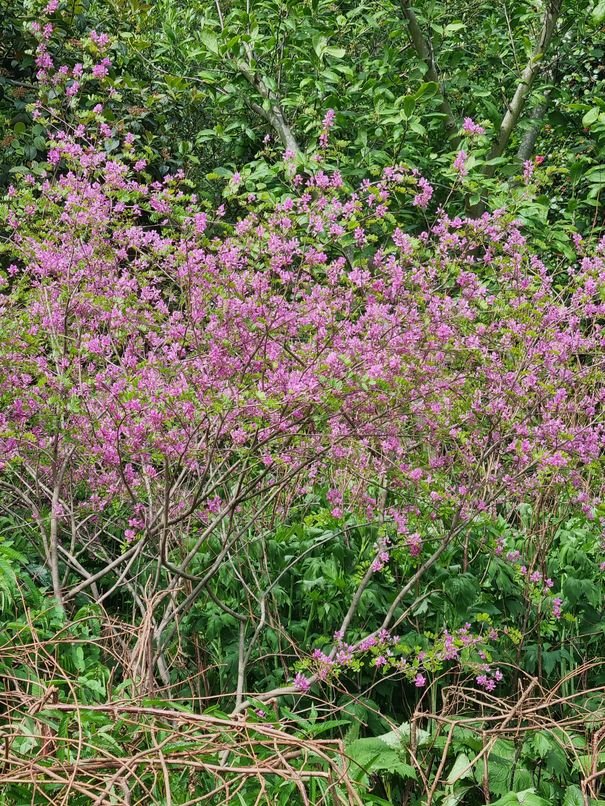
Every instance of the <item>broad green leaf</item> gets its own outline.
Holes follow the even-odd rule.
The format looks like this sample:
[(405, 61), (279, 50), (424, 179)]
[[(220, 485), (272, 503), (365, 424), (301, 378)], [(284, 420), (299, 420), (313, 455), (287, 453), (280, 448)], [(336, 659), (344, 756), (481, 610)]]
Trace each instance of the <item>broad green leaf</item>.
[(582, 793), (579, 787), (575, 785), (571, 785), (566, 788), (562, 806), (584, 806), (584, 801)]
[(450, 771), (446, 782), (449, 787), (460, 779), (473, 776), (473, 768), (468, 757), (465, 753), (461, 753), (457, 757)]
[[(410, 743), (411, 728), (410, 723), (406, 722), (389, 732), (378, 737), (379, 739), (390, 747), (399, 747)], [(430, 738), (430, 733), (424, 729), (416, 728), (416, 745), (421, 746), (427, 742)]]
[(342, 59), (345, 55), (346, 52), (344, 48), (335, 47), (331, 46), (324, 47), (323, 53), (326, 55), (331, 56), (337, 59)]
[(461, 787), (463, 788), (458, 788), (453, 792), (447, 794), (442, 802), (441, 806), (458, 806), (461, 802), (466, 794), (472, 787)]
[(465, 23), (461, 22), (453, 22), (446, 25), (444, 29), (444, 35), (447, 36), (455, 32), (465, 29), (466, 27)]
[(582, 124), (584, 128), (589, 128), (597, 119), (599, 115), (600, 111), (599, 107), (594, 106), (587, 112), (586, 112), (582, 119)]
[(367, 774), (374, 772), (381, 771), (396, 773), (405, 778), (416, 779), (416, 773), (413, 767), (403, 761), (399, 752), (389, 747), (377, 737), (354, 740), (346, 749), (348, 757)]
[(599, 25), (605, 21), (605, 0), (601, 0), (592, 10), (592, 18), (595, 23)]
[(215, 54), (219, 54), (218, 40), (216, 35), (210, 31), (201, 30), (200, 34), (200, 38), (203, 43), (209, 51)]
[(525, 804), (525, 806), (551, 806), (547, 800), (535, 794), (535, 788), (531, 788), (515, 793), (509, 793), (499, 800), (492, 803), (491, 806), (510, 806), (513, 804)]
[(410, 118), (413, 113), (416, 105), (416, 101), (414, 96), (406, 96), (403, 100), (403, 110), (406, 118)]
[(326, 49), (327, 45), (327, 38), (317, 33), (312, 40), (312, 45), (316, 55), (320, 59), (321, 59)]

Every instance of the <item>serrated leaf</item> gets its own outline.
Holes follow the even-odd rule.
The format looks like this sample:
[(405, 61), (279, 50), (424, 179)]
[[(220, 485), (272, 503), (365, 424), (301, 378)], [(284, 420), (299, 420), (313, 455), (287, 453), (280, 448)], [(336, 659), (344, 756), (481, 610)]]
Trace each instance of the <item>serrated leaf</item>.
[(492, 804), (492, 806), (511, 806), (514, 804), (525, 804), (525, 806), (549, 806), (549, 801), (535, 794), (535, 788), (531, 788), (515, 793), (510, 793)]
[(571, 785), (566, 788), (562, 806), (584, 806), (584, 801), (582, 793), (579, 787), (575, 785)]
[(347, 754), (352, 762), (359, 766), (367, 774), (378, 771), (395, 772), (405, 778), (416, 778), (415, 770), (401, 759), (400, 755), (396, 750), (389, 747), (378, 737), (356, 739), (347, 748)]
[(472, 766), (469, 758), (465, 753), (461, 753), (457, 757), (451, 769), (446, 782), (448, 786), (451, 786), (462, 778), (468, 777), (472, 777)]
[(540, 758), (544, 758), (552, 748), (552, 744), (550, 738), (544, 732), (538, 731), (533, 737), (532, 739), (535, 750)]
[[(390, 747), (398, 747), (408, 745), (410, 742), (411, 728), (409, 722), (404, 722), (397, 728), (389, 732), (378, 737), (379, 739)], [(416, 728), (416, 745), (421, 746), (427, 742), (430, 738), (430, 733), (420, 728)]]
[(454, 792), (448, 794), (442, 802), (442, 806), (457, 806), (463, 799), (465, 795), (472, 787), (464, 787), (459, 789)]

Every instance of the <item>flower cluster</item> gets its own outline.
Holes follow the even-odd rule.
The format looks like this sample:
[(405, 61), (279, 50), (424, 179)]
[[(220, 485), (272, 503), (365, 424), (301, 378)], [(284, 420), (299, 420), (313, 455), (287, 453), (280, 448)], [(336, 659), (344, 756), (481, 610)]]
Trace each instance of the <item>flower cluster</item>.
[(524, 583), (529, 598), (539, 605), (543, 602), (549, 602), (553, 615), (557, 620), (561, 618), (563, 600), (553, 595), (554, 582), (550, 577), (546, 577), (539, 569), (528, 569), (519, 549), (513, 549), (505, 552), (505, 539), (501, 537), (496, 541), (495, 554), (514, 566), (516, 572)]
[(485, 134), (485, 128), (482, 126), (474, 122), (472, 118), (468, 117), (465, 117), (463, 123), (462, 129), (464, 134), (471, 136), (479, 136)]
[[(371, 571), (378, 573), (402, 546), (415, 561), (428, 545), (453, 540), (460, 525), (548, 494), (572, 502), (590, 517), (603, 492), (605, 297), (605, 241), (593, 246), (578, 241), (562, 286), (530, 249), (519, 223), (501, 210), (476, 219), (442, 213), (412, 238), (398, 213), (408, 205), (427, 209), (434, 189), (418, 172), (395, 165), (349, 192), (339, 172), (292, 173), (290, 191), (273, 204), (251, 201), (245, 213), (233, 221), (225, 208), (201, 204), (178, 175), (151, 180), (133, 134), (120, 132), (99, 104), (82, 123), (51, 132), (46, 175), (25, 175), (6, 196), (7, 270), (2, 273), (0, 364), (0, 472), (4, 481), (43, 525), (47, 515), (57, 547), (69, 547), (76, 529), (80, 554), (73, 561), (74, 574), (100, 546), (117, 554), (116, 540), (155, 551), (185, 554), (184, 572), (196, 552), (182, 549), (182, 522), (199, 535), (196, 546), (228, 527), (234, 543), (270, 511), (282, 516), (331, 478), (329, 498), (334, 518), (352, 511), (382, 523), (391, 512), (399, 537), (378, 545)], [(313, 660), (320, 669), (344, 668), (369, 653), (376, 670), (400, 669), (419, 685), (440, 664), (478, 646), (461, 630), (443, 634), (429, 654), (397, 654), (393, 637), (379, 633)], [(61, 93), (80, 80), (103, 80), (110, 65), (101, 51), (109, 45), (104, 34), (91, 35), (89, 45), (95, 61), (66, 70), (54, 68), (43, 27), (37, 57), (41, 80)], [(530, 570), (528, 583), (543, 592), (551, 585)], [(459, 152), (456, 166), (461, 176), (467, 169), (465, 152)], [(326, 134), (335, 121), (330, 112), (323, 121)], [(556, 618), (562, 604), (558, 597), (551, 605)]]
[(472, 633), (470, 622), (451, 632), (445, 630), (438, 636), (426, 636), (424, 649), (412, 646), (404, 639), (383, 628), (353, 643), (347, 643), (339, 631), (334, 636), (335, 643), (329, 652), (318, 649), (313, 650), (309, 659), (300, 664), (300, 668), (312, 674), (306, 678), (302, 671), (297, 674), (294, 684), (298, 690), (303, 690), (303, 678), (310, 687), (311, 680), (330, 681), (346, 671), (358, 673), (365, 668), (390, 675), (400, 675), (420, 689), (426, 685), (429, 676), (440, 670), (449, 662), (469, 671), (479, 668), (481, 673), (477, 678), (477, 685), (491, 691), (503, 677), (499, 670), (493, 673), (486, 660), (488, 656), (487, 645), (498, 640), (498, 632), (492, 628), (488, 628), (485, 634)]
[(387, 536), (379, 539), (375, 547), (376, 551), (376, 555), (371, 565), (372, 571), (376, 573), (383, 570), (383, 569), (389, 561), (390, 557), (389, 549), (391, 542)]
[(320, 149), (324, 150), (328, 147), (329, 139), (329, 134), (335, 122), (335, 111), (332, 109), (328, 109), (324, 117), (322, 123), (322, 129), (319, 138), (319, 143)]

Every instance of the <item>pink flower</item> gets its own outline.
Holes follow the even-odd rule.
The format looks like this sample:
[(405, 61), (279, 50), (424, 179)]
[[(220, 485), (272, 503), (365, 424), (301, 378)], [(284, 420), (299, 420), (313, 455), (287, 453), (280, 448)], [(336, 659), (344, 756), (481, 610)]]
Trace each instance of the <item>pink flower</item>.
[(524, 180), (527, 185), (529, 183), (533, 175), (535, 166), (533, 160), (526, 160), (523, 164), (524, 169), (523, 174)]
[(108, 34), (104, 33), (99, 33), (94, 30), (90, 32), (90, 38), (99, 48), (103, 48), (107, 46), (110, 42), (110, 38)]
[(202, 234), (205, 232), (207, 225), (207, 216), (204, 212), (195, 214), (193, 219), (194, 227), (196, 234)]
[(413, 533), (408, 536), (406, 542), (409, 551), (411, 556), (415, 557), (419, 556), (422, 551), (423, 545), (423, 541), (421, 535), (418, 533)]
[(324, 129), (329, 129), (333, 126), (335, 119), (335, 113), (334, 109), (328, 109), (324, 117), (322, 124)]
[(420, 673), (418, 673), (414, 679), (414, 684), (417, 688), (421, 688), (425, 686), (426, 684), (426, 677)]
[(311, 688), (311, 683), (307, 677), (301, 673), (296, 673), (293, 683), (294, 687), (299, 691), (305, 693)]
[(468, 174), (468, 170), (466, 167), (466, 162), (468, 155), (464, 150), (460, 150), (457, 155), (454, 161), (453, 166), (454, 170), (462, 177), (466, 176)]
[(415, 195), (412, 204), (422, 209), (426, 209), (433, 195), (433, 188), (423, 176), (418, 179), (418, 187), (420, 188), (421, 192)]
[(463, 130), (465, 134), (472, 136), (477, 136), (485, 134), (485, 128), (477, 124), (469, 117), (465, 117), (463, 124)]
[(111, 67), (111, 62), (108, 58), (104, 58), (100, 63), (93, 65), (91, 72), (93, 77), (97, 79), (101, 79), (107, 76), (109, 72), (109, 67)]

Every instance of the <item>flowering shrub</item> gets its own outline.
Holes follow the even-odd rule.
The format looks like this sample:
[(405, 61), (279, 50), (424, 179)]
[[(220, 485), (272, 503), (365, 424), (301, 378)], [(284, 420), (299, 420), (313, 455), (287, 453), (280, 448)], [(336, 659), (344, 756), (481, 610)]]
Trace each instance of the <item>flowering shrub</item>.
[[(81, 558), (102, 551), (111, 570), (145, 548), (177, 575), (186, 575), (198, 549), (220, 528), (228, 547), (270, 507), (282, 514), (329, 477), (335, 516), (352, 510), (383, 521), (388, 534), (369, 563), (367, 581), (395, 556), (408, 553), (417, 565), (434, 559), (478, 515), (511, 511), (515, 504), (549, 497), (592, 513), (602, 487), (598, 467), (605, 438), (600, 413), (605, 393), (602, 381), (604, 244), (591, 253), (578, 238), (578, 262), (554, 275), (529, 249), (517, 224), (502, 211), (473, 220), (442, 215), (416, 239), (403, 233), (389, 208), (416, 201), (426, 182), (400, 165), (350, 194), (337, 173), (292, 176), (292, 192), (269, 209), (259, 206), (231, 225), (221, 210), (203, 210), (177, 176), (150, 183), (127, 134), (121, 159), (107, 153), (102, 144), (115, 133), (103, 119), (92, 126), (54, 132), (47, 175), (9, 190), (7, 222), (12, 231), (2, 304), (3, 345), (0, 354), (3, 395), (2, 432), (3, 474), (40, 523), (55, 582), (55, 596), (63, 596), (57, 566), (59, 553), (84, 579), (74, 589), (90, 586)], [(199, 536), (186, 548), (179, 535), (185, 520)], [(385, 629), (403, 597), (398, 591), (386, 616)]]
[[(420, 699), (448, 678), (487, 702), (517, 675), (525, 642), (532, 648), (538, 673), (573, 659), (566, 649), (548, 650), (567, 631), (581, 633), (573, 611), (585, 594), (596, 613), (599, 596), (575, 576), (563, 523), (582, 524), (591, 536), (577, 553), (588, 577), (603, 570), (596, 531), (603, 523), (605, 244), (576, 237), (573, 260), (552, 266), (534, 254), (519, 221), (503, 209), (474, 218), (437, 213), (421, 233), (409, 234), (404, 223), (411, 208), (428, 215), (435, 194), (428, 179), (402, 163), (349, 188), (338, 171), (323, 167), (336, 117), (329, 109), (323, 120), (317, 155), (302, 168), (293, 150), (282, 161), (283, 194), (252, 193), (237, 170), (228, 179), (229, 208), (200, 201), (182, 174), (154, 177), (136, 137), (113, 120), (110, 103), (79, 103), (84, 86), (101, 92), (111, 66), (109, 37), (94, 31), (85, 39), (83, 60), (69, 68), (55, 67), (49, 44), (53, 26), (35, 25), (40, 96), (33, 113), (50, 129), (46, 163), (11, 184), (1, 207), (6, 237), (0, 281), (0, 482), (5, 509), (18, 512), (49, 571), (59, 621), (73, 602), (123, 596), (137, 608), (142, 626), (128, 671), (139, 694), (153, 691), (157, 677), (168, 687), (175, 680), (181, 631), (193, 637), (201, 611), (213, 608), (238, 637), (235, 709), (272, 722), (274, 697), (385, 684), (394, 679)], [(288, 639), (290, 658), (282, 648), (273, 681), (255, 700), (245, 699), (246, 681), (264, 635)], [(292, 569), (317, 560), (324, 550), (329, 556), (318, 579), (303, 575), (280, 587)], [(282, 614), (299, 600), (312, 602), (297, 636)], [(485, 130), (468, 117), (461, 128), (469, 151)], [(462, 185), (473, 156), (461, 148), (452, 165)], [(204, 642), (210, 644), (223, 626), (205, 623)], [(428, 613), (432, 595), (452, 603)], [(331, 594), (304, 597), (317, 583)], [(238, 588), (230, 604), (222, 598), (229, 584)], [(529, 184), (538, 158), (524, 165)], [(517, 609), (504, 599), (513, 590)]]

